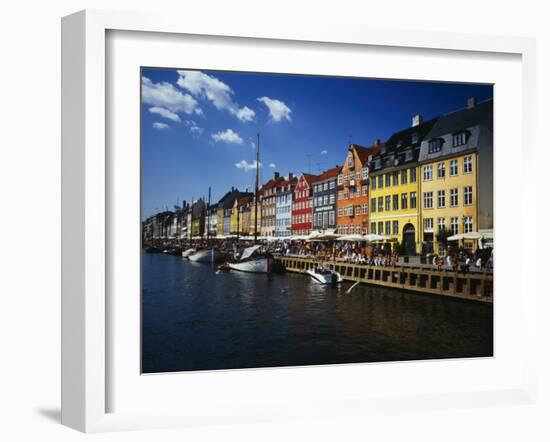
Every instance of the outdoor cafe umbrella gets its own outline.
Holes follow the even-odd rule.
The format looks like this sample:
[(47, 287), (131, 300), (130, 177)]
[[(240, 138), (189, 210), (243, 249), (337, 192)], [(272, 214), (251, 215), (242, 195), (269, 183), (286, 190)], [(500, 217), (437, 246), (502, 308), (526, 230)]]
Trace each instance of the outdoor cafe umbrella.
[(377, 234), (371, 233), (364, 236), (364, 237), (366, 241), (375, 241), (384, 240), (387, 238), (385, 237)]
[(483, 238), (483, 235), (478, 232), (470, 232), (468, 233), (456, 234), (447, 238), (448, 241), (454, 241), (467, 239), (468, 240), (478, 240)]
[(357, 234), (351, 234), (347, 235), (344, 235), (338, 238), (339, 241), (349, 241), (354, 242), (363, 241), (367, 241), (365, 235)]

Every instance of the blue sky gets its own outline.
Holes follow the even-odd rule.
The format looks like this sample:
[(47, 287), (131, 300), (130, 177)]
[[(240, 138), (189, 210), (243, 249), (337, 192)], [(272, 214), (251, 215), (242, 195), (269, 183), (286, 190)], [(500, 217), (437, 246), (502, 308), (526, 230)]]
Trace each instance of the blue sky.
[(308, 172), (315, 173), (343, 162), (349, 141), (368, 147), (377, 137), (384, 141), (394, 132), (409, 127), (413, 115), (420, 114), (426, 119), (464, 107), (468, 97), (475, 96), (479, 101), (492, 97), (493, 87), (485, 85), (306, 76), (144, 68), (142, 74), (142, 218), (147, 217), (161, 210), (170, 209), (179, 201), (208, 196), (208, 186), (212, 187), (212, 202), (216, 201), (232, 186), (252, 191), (254, 183), (255, 137), (260, 132), (260, 147), (261, 181), (266, 182), (275, 170), (282, 174)]

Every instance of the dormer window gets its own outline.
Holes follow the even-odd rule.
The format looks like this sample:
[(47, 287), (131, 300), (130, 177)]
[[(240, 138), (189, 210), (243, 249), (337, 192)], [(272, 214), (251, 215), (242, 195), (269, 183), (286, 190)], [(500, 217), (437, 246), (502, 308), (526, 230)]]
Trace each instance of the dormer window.
[(428, 152), (429, 154), (434, 153), (441, 151), (443, 143), (443, 140), (439, 138), (435, 138), (435, 139), (430, 140), (428, 144)]
[(461, 146), (466, 144), (467, 140), (467, 132), (465, 131), (459, 131), (461, 132), (454, 133), (453, 136), (453, 147)]
[(417, 133), (413, 133), (411, 136), (411, 144), (415, 144), (418, 143), (418, 135)]
[(409, 150), (405, 152), (405, 161), (411, 161), (413, 158), (413, 151), (411, 150)]

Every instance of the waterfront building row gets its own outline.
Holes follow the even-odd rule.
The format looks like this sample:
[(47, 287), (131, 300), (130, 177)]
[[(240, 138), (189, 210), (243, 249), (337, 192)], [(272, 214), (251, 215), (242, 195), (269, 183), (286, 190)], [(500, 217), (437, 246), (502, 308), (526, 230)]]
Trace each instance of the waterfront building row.
[[(144, 222), (144, 235), (174, 237), (184, 237), (227, 235), (253, 236), (255, 231), (262, 237), (287, 237), (291, 235), (307, 235), (313, 230), (328, 230), (343, 234), (377, 233), (401, 245), (401, 252), (409, 255), (441, 250), (447, 236), (475, 231), (490, 231), (493, 227), (493, 191), (492, 187), (493, 167), (493, 103), (491, 99), (478, 103), (471, 97), (465, 108), (424, 121), (420, 115), (414, 116), (410, 127), (394, 133), (384, 142), (376, 140), (368, 147), (350, 144), (344, 156), (342, 166), (337, 165), (317, 175), (308, 173), (281, 175), (277, 172), (259, 189), (257, 194), (232, 188), (217, 202), (209, 206), (201, 198), (172, 212), (166, 211), (154, 216), (154, 222)], [(475, 243), (466, 241), (465, 246), (475, 247)]]

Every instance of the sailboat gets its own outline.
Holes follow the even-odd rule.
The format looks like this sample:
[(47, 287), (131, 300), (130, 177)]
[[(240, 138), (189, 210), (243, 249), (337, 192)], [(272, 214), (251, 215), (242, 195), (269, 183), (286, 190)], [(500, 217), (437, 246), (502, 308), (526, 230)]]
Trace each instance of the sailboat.
[(208, 199), (207, 212), (206, 223), (207, 239), (208, 247), (204, 249), (198, 250), (194, 252), (190, 252), (187, 256), (188, 260), (193, 262), (210, 263), (216, 263), (222, 260), (223, 256), (221, 252), (210, 244), (209, 214), (209, 210), (211, 202), (211, 189), (209, 186)]
[(257, 244), (258, 232), (258, 222), (259, 190), (259, 134), (257, 135), (256, 152), (256, 167), (255, 190), (255, 213), (254, 236), (254, 245), (244, 249), (238, 261), (227, 263), (230, 269), (244, 272), (257, 273), (268, 273), (272, 270), (271, 259), (268, 253), (261, 253), (262, 246)]

